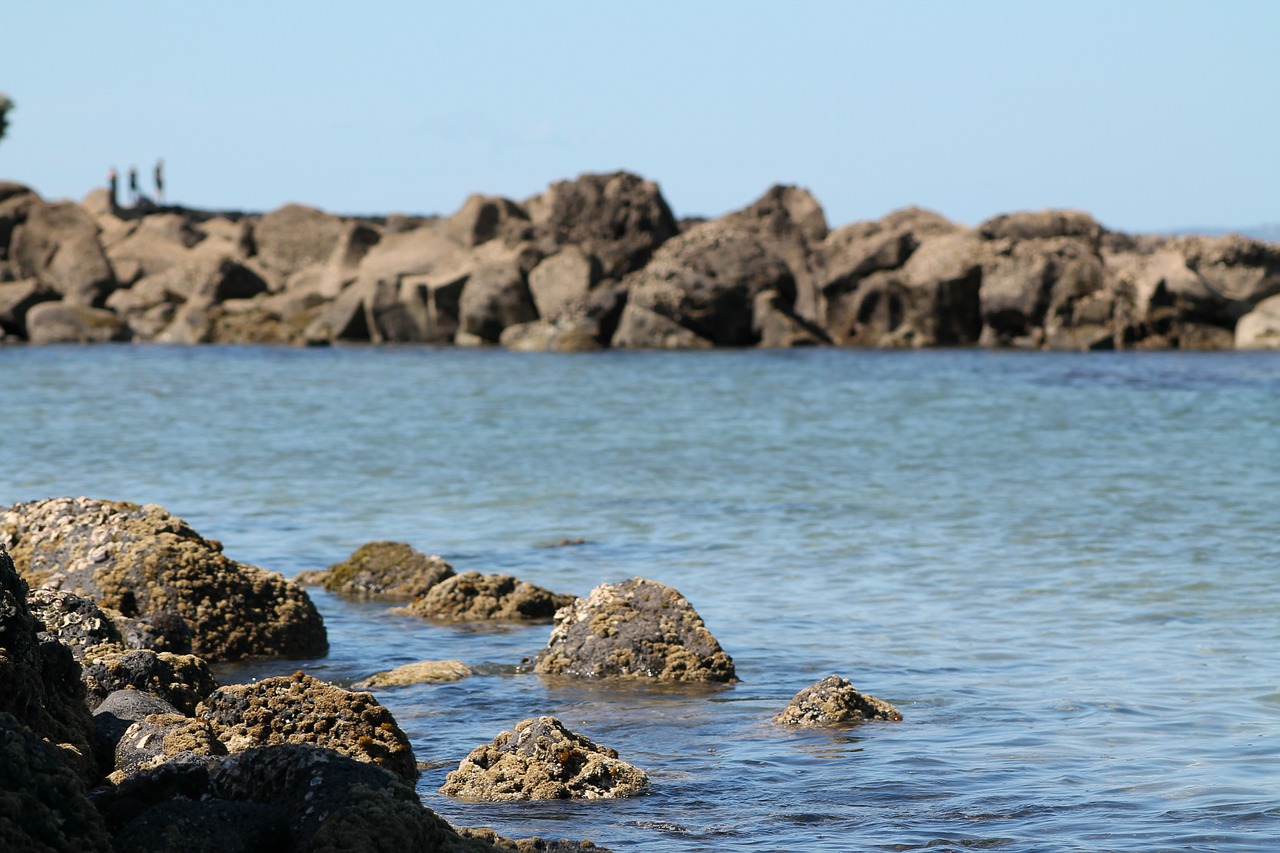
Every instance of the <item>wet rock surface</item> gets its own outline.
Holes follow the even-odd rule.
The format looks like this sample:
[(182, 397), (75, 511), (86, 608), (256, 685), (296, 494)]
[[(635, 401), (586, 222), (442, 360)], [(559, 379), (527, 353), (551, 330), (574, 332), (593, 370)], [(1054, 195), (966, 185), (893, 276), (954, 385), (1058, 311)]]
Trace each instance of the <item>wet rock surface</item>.
[(632, 796), (648, 789), (651, 783), (644, 772), (618, 758), (617, 752), (570, 731), (555, 717), (545, 716), (523, 720), (511, 729), (498, 735), (491, 744), (483, 745), (472, 751), (449, 776), (439, 792), (448, 796), (487, 801), (565, 799), (596, 799)]
[(430, 589), (442, 581), (454, 576), (454, 569), (439, 556), (423, 554), (404, 542), (377, 541), (363, 544), (346, 560), (331, 566), (320, 572), (307, 573), (306, 583), (322, 585), (327, 591), (354, 598), (378, 600), (410, 600), (427, 594)]
[(635, 578), (616, 584), (600, 584), (585, 598), (579, 598), (556, 614), (555, 623), (547, 645), (535, 660), (535, 672), (590, 677), (624, 677), (689, 682), (729, 682), (737, 680), (732, 659), (725, 653), (689, 602), (676, 590), (655, 581)]
[(404, 612), (432, 619), (448, 621), (515, 620), (550, 619), (558, 609), (574, 600), (574, 596), (558, 594), (508, 575), (469, 571), (449, 578), (432, 587), (426, 595), (404, 608)]
[(53, 498), (14, 505), (0, 512), (0, 544), (8, 545), (20, 573), (30, 582), (93, 598), (101, 607), (113, 609), (129, 618), (178, 613), (191, 629), (193, 652), (211, 661), (232, 660), (248, 656), (310, 657), (324, 653), (328, 645), (321, 617), (303, 590), (276, 574), (226, 558), (219, 543), (202, 538), (184, 522), (158, 506), (80, 498)]
[(268, 678), (253, 684), (227, 686), (216, 690), (197, 707), (195, 715), (211, 724), (215, 732), (231, 753), (280, 744), (310, 744), (328, 748), (361, 761), (380, 765), (412, 784), (418, 776), (417, 766), (407, 737), (388, 710), (366, 692), (349, 691), (298, 672), (293, 675)]
[(779, 725), (812, 726), (854, 723), (873, 720), (892, 721), (902, 721), (902, 714), (890, 703), (858, 692), (847, 679), (836, 675), (831, 675), (797, 693), (785, 709), (772, 719)]
[(455, 660), (425, 661), (403, 665), (388, 671), (380, 672), (355, 683), (353, 687), (357, 689), (370, 689), (383, 687), (402, 686), (424, 683), (458, 681), (471, 676), (474, 672), (465, 663)]

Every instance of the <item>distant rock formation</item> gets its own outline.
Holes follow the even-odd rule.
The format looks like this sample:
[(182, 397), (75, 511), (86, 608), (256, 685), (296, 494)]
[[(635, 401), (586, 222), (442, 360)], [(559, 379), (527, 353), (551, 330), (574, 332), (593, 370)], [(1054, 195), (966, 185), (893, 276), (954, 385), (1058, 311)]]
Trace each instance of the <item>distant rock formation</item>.
[(806, 189), (775, 185), (744, 209), (711, 220), (677, 221), (655, 182), (619, 171), (561, 181), (523, 202), (474, 194), (450, 217), (343, 218), (294, 203), (262, 215), (222, 214), (177, 208), (122, 210), (105, 203), (100, 189), (80, 203), (47, 201), (20, 183), (0, 183), (0, 340), (8, 342), (112, 342), (329, 344), (339, 342), (499, 345), (518, 350), (590, 351), (605, 348), (787, 347), (821, 345), (885, 348), (975, 346), (1060, 350), (1280, 348), (1271, 309), (1253, 318), (1263, 301), (1280, 294), (1280, 245), (1235, 234), (1217, 237), (1136, 236), (1108, 230), (1084, 212), (1059, 210), (1000, 214), (970, 229), (927, 210), (907, 207), (876, 220), (830, 228), (819, 203)]

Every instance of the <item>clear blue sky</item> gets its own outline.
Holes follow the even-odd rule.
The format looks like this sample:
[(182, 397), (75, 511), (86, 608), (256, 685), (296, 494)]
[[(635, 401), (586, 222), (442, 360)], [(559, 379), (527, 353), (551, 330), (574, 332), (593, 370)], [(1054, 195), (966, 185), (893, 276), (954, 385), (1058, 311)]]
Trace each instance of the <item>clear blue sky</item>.
[(1004, 2), (706, 2), (447, 3), (232, 0), (109, 3), (9, 0), (4, 6), (0, 86), (18, 104), (0, 148), (0, 177), (27, 182), (47, 197), (81, 197), (115, 167), (139, 166), (147, 189), (154, 160), (165, 157), (169, 199), (192, 206), (266, 210), (294, 200), (342, 213), (449, 213), (475, 190), (520, 199), (581, 171), (632, 170), (658, 182), (678, 215), (716, 215), (749, 203), (774, 182), (811, 188), (836, 226), (916, 203), (970, 225), (996, 213), (1053, 206), (1086, 209), (1112, 228), (1144, 232), (1196, 225), (1241, 226), (1280, 221), (1280, 0)]

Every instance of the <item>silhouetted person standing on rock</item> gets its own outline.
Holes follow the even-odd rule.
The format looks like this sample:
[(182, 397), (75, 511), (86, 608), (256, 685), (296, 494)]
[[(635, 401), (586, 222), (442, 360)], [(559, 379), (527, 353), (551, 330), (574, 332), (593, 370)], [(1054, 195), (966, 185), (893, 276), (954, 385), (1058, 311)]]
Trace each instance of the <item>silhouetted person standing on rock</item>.
[(139, 192), (137, 171), (136, 167), (131, 166), (129, 172), (129, 185), (131, 206), (136, 206), (139, 198)]
[(115, 167), (110, 167), (108, 174), (108, 185), (110, 206), (113, 213), (118, 209), (118, 175)]
[(154, 173), (154, 177), (156, 193), (156, 200), (157, 204), (164, 205), (163, 159), (159, 159), (155, 166)]

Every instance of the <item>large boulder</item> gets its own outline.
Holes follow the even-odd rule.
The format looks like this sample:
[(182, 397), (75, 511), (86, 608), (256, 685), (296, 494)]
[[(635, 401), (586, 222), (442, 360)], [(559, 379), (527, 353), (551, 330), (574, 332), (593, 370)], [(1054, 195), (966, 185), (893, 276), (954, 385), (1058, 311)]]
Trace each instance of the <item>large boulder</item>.
[(446, 579), (454, 576), (454, 569), (439, 556), (423, 554), (406, 543), (387, 541), (377, 541), (363, 544), (345, 560), (332, 565), (325, 571), (308, 573), (306, 579), (299, 575), (298, 582), (322, 585), (327, 591), (356, 599), (397, 600), (410, 600), (426, 595), (431, 588)]
[(61, 295), (71, 305), (99, 308), (115, 285), (114, 273), (98, 239), (98, 227), (90, 214), (74, 202), (37, 202), (29, 206), (24, 223), (15, 227), (9, 251), (10, 260), (16, 265), (19, 278), (34, 277)]
[(255, 683), (222, 687), (207, 697), (197, 708), (196, 715), (212, 724), (214, 731), (230, 752), (235, 753), (256, 747), (289, 743), (321, 746), (385, 768), (411, 784), (417, 779), (418, 770), (408, 739), (388, 710), (377, 702), (371, 693), (347, 690), (321, 681), (298, 671), (294, 675), (267, 678)]
[(83, 663), (85, 654), (89, 648), (106, 643), (123, 644), (123, 636), (112, 615), (98, 606), (92, 599), (63, 590), (35, 588), (28, 595), (27, 604), (32, 614), (43, 626), (43, 631), (69, 647), (77, 661)]
[(793, 698), (785, 709), (773, 718), (774, 722), (781, 725), (810, 726), (856, 723), (871, 720), (902, 721), (902, 714), (888, 702), (858, 692), (848, 680), (837, 675), (831, 675), (802, 690)]
[(187, 219), (176, 214), (157, 214), (146, 217), (115, 240), (106, 244), (105, 251), (119, 283), (125, 287), (141, 278), (159, 273), (191, 258), (191, 249), (202, 236), (192, 229)]
[(461, 245), (471, 247), (499, 238), (526, 239), (529, 235), (530, 223), (528, 214), (515, 202), (501, 197), (473, 194), (467, 198), (462, 207), (443, 223), (444, 233)]
[(474, 270), (463, 287), (459, 305), (459, 342), (497, 343), (504, 329), (511, 326), (536, 320), (538, 315), (525, 275), (519, 263), (508, 261), (486, 264)]
[(0, 543), (0, 698), (0, 712), (11, 714), (36, 735), (62, 748), (63, 755), (86, 783), (95, 781), (98, 774), (93, 752), (94, 734), (79, 667), (69, 648), (47, 635), (41, 636), (41, 625), (27, 607), (28, 586), (18, 574), (9, 554)]
[(983, 238), (989, 240), (999, 240), (1006, 239), (1015, 241), (1058, 238), (1063, 237), (1080, 239), (1096, 249), (1106, 232), (1104, 228), (1088, 214), (1080, 211), (1059, 209), (1047, 209), (1039, 211), (1022, 211), (994, 216), (980, 224), (976, 229)]
[(133, 724), (153, 714), (179, 714), (173, 705), (150, 693), (131, 688), (125, 688), (111, 693), (101, 701), (93, 712), (93, 720), (96, 742), (96, 753), (101, 767), (109, 773), (114, 769), (117, 744)]
[(583, 174), (574, 180), (557, 182), (541, 194), (526, 201), (523, 206), (538, 233), (555, 246), (576, 244), (600, 261), (605, 278), (619, 278), (644, 266), (658, 247), (678, 233), (678, 226), (657, 184), (625, 171), (605, 174)]
[(981, 343), (991, 346), (1018, 346), (1038, 348), (1045, 344), (1046, 330), (1069, 321), (1075, 304), (1102, 290), (1106, 278), (1102, 259), (1091, 240), (1073, 236), (1058, 236), (1017, 241), (1007, 238), (989, 244), (991, 253), (985, 263), (979, 297), (983, 326)]
[(0, 281), (0, 331), (21, 338), (27, 338), (27, 328), (26, 317), (31, 308), (41, 303), (55, 300), (59, 297), (56, 292), (35, 278), (29, 278), (18, 281), (8, 282)]
[(601, 280), (603, 273), (600, 262), (577, 246), (567, 246), (543, 260), (528, 274), (528, 287), (535, 304), (538, 316), (545, 321), (554, 322), (563, 318), (576, 318), (586, 316), (590, 303), (590, 292)]
[(795, 282), (786, 264), (768, 250), (763, 242), (749, 231), (714, 221), (700, 224), (663, 245), (644, 269), (632, 275), (625, 282), (629, 287), (628, 303), (614, 338), (614, 346), (628, 346), (639, 337), (634, 324), (647, 319), (640, 309), (663, 316), (717, 346), (747, 346), (759, 341), (753, 316), (757, 295), (767, 291), (783, 294), (786, 301), (794, 301)]
[(52, 302), (42, 302), (31, 307), (25, 317), (26, 333), (29, 341), (34, 344), (84, 343), (102, 343), (127, 341), (130, 337), (129, 327), (123, 320), (111, 311), (65, 301)]
[(106, 852), (112, 849), (102, 817), (87, 798), (85, 782), (66, 763), (59, 749), (38, 737), (10, 713), (0, 710), (0, 849), (8, 851), (56, 851), (62, 853)]
[(1264, 242), (1235, 234), (1215, 238), (1185, 237), (1171, 241), (1169, 247), (1183, 256), (1188, 266), (1207, 282), (1209, 286), (1232, 302), (1237, 313), (1242, 313), (1263, 300), (1280, 293), (1280, 244)]
[(846, 345), (902, 345), (902, 341), (885, 339), (905, 337), (898, 327), (920, 311), (908, 310), (912, 285), (899, 273), (918, 247), (928, 238), (953, 233), (958, 227), (934, 212), (918, 208), (905, 208), (891, 213), (879, 220), (854, 223), (831, 232), (818, 250), (814, 310), (833, 342)]
[(1280, 295), (1263, 300), (1252, 311), (1240, 319), (1235, 329), (1235, 346), (1239, 349), (1280, 349)]
[[(1106, 255), (1106, 262), (1110, 293), (1116, 302), (1114, 313), (1126, 342), (1147, 348), (1193, 348), (1204, 338), (1206, 329), (1217, 329), (1224, 338), (1230, 338), (1234, 319), (1229, 300), (1189, 266), (1185, 255), (1164, 244), (1145, 252), (1123, 252)], [(1229, 347), (1233, 341), (1227, 340), (1223, 344)]]
[(206, 721), (174, 713), (153, 713), (131, 724), (117, 741), (114, 753), (113, 769), (108, 778), (117, 785), (127, 776), (158, 767), (167, 762), (178, 760), (197, 760), (201, 757), (228, 755), (228, 751), (216, 735), (212, 726)]
[[(370, 224), (349, 220), (343, 224), (342, 230), (329, 256), (316, 275), (318, 293), (327, 298), (334, 298), (357, 277), (360, 264), (368, 253), (381, 240), (382, 232)], [(288, 289), (295, 289), (294, 281), (291, 277)]]
[(308, 266), (326, 261), (343, 234), (344, 224), (340, 218), (311, 207), (297, 204), (288, 204), (261, 217), (253, 227), (253, 240), (257, 250), (257, 256), (264, 265), (286, 277)]
[(574, 596), (557, 594), (509, 575), (499, 574), (485, 574), (475, 571), (469, 571), (448, 578), (431, 587), (425, 596), (412, 602), (404, 611), (422, 617), (446, 621), (468, 621), (550, 619), (558, 609), (574, 601)]
[(600, 584), (585, 599), (580, 598), (558, 612), (548, 644), (536, 657), (535, 672), (591, 677), (648, 678), (669, 681), (706, 682), (736, 682), (733, 660), (726, 654), (689, 602), (675, 589), (651, 580), (635, 578), (615, 584)]
[(624, 798), (640, 793), (651, 787), (647, 773), (618, 758), (617, 752), (570, 731), (555, 717), (543, 716), (522, 720), (510, 730), (500, 733), (491, 743), (477, 747), (450, 773), (439, 792), (447, 796), (483, 801)]
[(820, 203), (807, 189), (784, 185), (774, 185), (749, 206), (720, 218), (720, 222), (750, 231), (775, 255), (784, 261), (790, 270), (796, 287), (793, 309), (796, 316), (814, 324), (820, 320), (818, 309), (821, 300), (817, 288), (821, 274), (819, 250), (830, 231)]
[(221, 552), (221, 544), (204, 538), (160, 506), (79, 498), (51, 498), (13, 505), (0, 513), (0, 544), (8, 545), (21, 573), (31, 582), (86, 595), (129, 618), (177, 612), (192, 629), (192, 650), (211, 662), (254, 656), (315, 657), (328, 649), (322, 618), (303, 590), (277, 574), (228, 559)]

